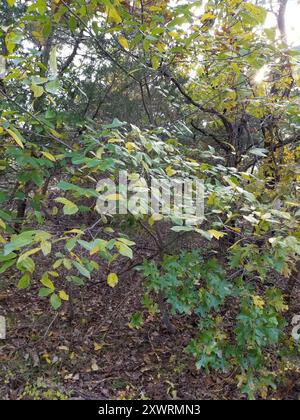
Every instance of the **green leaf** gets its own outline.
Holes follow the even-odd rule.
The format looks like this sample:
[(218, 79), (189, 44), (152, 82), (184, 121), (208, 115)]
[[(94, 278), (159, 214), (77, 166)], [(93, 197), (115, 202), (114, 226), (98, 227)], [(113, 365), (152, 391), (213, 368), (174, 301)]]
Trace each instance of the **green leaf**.
[(75, 262), (74, 260), (73, 265), (76, 267), (80, 274), (81, 274), (85, 277), (89, 279), (91, 278), (91, 274), (90, 273), (83, 265), (76, 261)]
[(41, 288), (39, 291), (39, 297), (47, 297), (54, 292), (51, 289), (47, 288)]
[(31, 273), (33, 273), (35, 269), (35, 264), (33, 260), (29, 257), (26, 258), (26, 259), (20, 262), (17, 262), (17, 268), (20, 270), (24, 270), (24, 269)]
[[(106, 250), (107, 242), (107, 241), (100, 239), (96, 239), (96, 240), (89, 244), (88, 242), (88, 248), (85, 249), (87, 249), (91, 252), (90, 253), (91, 256), (99, 252), (103, 252)], [(81, 243), (83, 247), (84, 245), (84, 241), (79, 241), (80, 245)]]
[(57, 294), (53, 293), (50, 298), (50, 302), (52, 307), (56, 310), (60, 308), (62, 303), (61, 299)]
[(7, 0), (7, 4), (11, 7), (13, 7), (15, 4), (16, 0)]
[(17, 255), (16, 253), (11, 253), (7, 255), (0, 255), (0, 262), (4, 262), (16, 259)]
[(9, 268), (15, 264), (15, 260), (10, 260), (12, 261), (3, 262), (5, 263), (1, 266), (0, 270), (0, 274), (2, 274), (6, 272)]
[(77, 21), (75, 17), (74, 16), (70, 16), (69, 21), (69, 27), (70, 31), (74, 32), (76, 30), (77, 26)]
[(48, 93), (54, 94), (58, 93), (60, 89), (60, 84), (58, 79), (51, 81), (46, 84), (45, 87), (45, 88)]
[(67, 276), (67, 280), (70, 282), (80, 286), (83, 286), (85, 284), (83, 279), (79, 277), (75, 276)]
[(22, 233), (16, 237), (10, 242), (4, 246), (4, 255), (6, 256), (10, 254), (15, 250), (19, 250), (24, 247), (33, 243), (34, 235), (37, 233), (34, 231), (27, 231)]
[(177, 232), (190, 232), (196, 230), (193, 227), (189, 226), (175, 226), (171, 228), (172, 231)]
[(129, 323), (128, 326), (133, 329), (140, 329), (144, 322), (142, 313), (138, 312), (137, 312), (133, 314)]
[(49, 18), (45, 23), (43, 26), (43, 30), (42, 33), (44, 37), (45, 38), (47, 39), (50, 35), (52, 31), (52, 25), (51, 18)]
[(20, 33), (10, 32), (9, 31), (5, 37), (5, 42), (7, 49), (10, 54), (14, 52), (15, 49), (17, 44), (19, 44), (22, 38), (22, 34)]
[(153, 56), (152, 59), (152, 66), (154, 70), (156, 70), (160, 67), (160, 63), (161, 61), (159, 57), (157, 56)]
[(64, 267), (68, 270), (71, 270), (72, 268), (72, 260), (70, 260), (66, 258), (63, 259), (63, 263)]
[(132, 241), (127, 239), (128, 238), (120, 238), (116, 239), (119, 240), (117, 241), (125, 244), (129, 246), (131, 246), (135, 245), (135, 242)]
[(47, 0), (37, 0), (36, 5), (36, 7), (40, 15), (44, 15), (46, 13), (47, 7)]
[(76, 204), (67, 199), (62, 197), (59, 197), (54, 200), (55, 201), (65, 205), (64, 206), (63, 211), (65, 215), (73, 215), (77, 213), (79, 209), (78, 208)]
[(49, 60), (49, 67), (51, 75), (54, 78), (56, 78), (58, 73), (57, 62), (57, 48), (55, 45), (51, 50)]
[(127, 124), (123, 122), (122, 123), (119, 119), (118, 121), (118, 118), (114, 118), (112, 123), (107, 125), (103, 125), (103, 128), (106, 129), (110, 129), (119, 128)]
[(29, 287), (31, 278), (29, 274), (28, 273), (26, 274), (20, 279), (17, 287), (20, 289), (27, 289)]
[(254, 155), (257, 156), (262, 157), (266, 157), (268, 153), (268, 150), (263, 148), (251, 148), (253, 149), (249, 150), (249, 153)]
[(131, 259), (133, 258), (133, 253), (131, 249), (126, 245), (122, 243), (118, 243), (118, 245), (117, 247), (121, 255), (125, 256)]

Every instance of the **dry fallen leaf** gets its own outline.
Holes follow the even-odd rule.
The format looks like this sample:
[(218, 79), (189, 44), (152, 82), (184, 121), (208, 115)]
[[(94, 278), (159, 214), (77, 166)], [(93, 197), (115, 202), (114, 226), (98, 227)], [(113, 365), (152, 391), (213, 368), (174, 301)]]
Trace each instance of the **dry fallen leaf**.
[(65, 346), (59, 346), (58, 349), (59, 350), (68, 352), (69, 351), (69, 347)]
[(96, 352), (101, 350), (103, 348), (103, 344), (102, 344), (95, 342), (94, 343), (94, 351), (96, 351)]
[(99, 366), (98, 366), (96, 361), (93, 361), (91, 367), (92, 371), (97, 372), (95, 371), (99, 371), (100, 367), (99, 369)]

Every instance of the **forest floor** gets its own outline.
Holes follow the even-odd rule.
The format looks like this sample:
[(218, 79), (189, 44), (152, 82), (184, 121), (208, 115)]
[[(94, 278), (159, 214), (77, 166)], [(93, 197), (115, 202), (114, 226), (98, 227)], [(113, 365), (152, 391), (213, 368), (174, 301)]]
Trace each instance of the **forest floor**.
[[(113, 289), (107, 286), (105, 274), (91, 283), (73, 290), (73, 315), (71, 320), (68, 301), (57, 314), (51, 307), (47, 299), (37, 297), (39, 285), (35, 284), (26, 292), (16, 289), (17, 273), (11, 272), (0, 282), (0, 300), (1, 314), (7, 317), (7, 339), (0, 342), (0, 399), (181, 399), (192, 400), (215, 399), (239, 399), (243, 398), (237, 388), (236, 371), (225, 373), (198, 371), (195, 366), (195, 360), (183, 350), (188, 343), (197, 333), (196, 322), (185, 317), (175, 317), (171, 319), (178, 333), (171, 334), (167, 331), (158, 314), (155, 318), (145, 314), (146, 320), (141, 329), (131, 329), (128, 324), (133, 313), (141, 310), (142, 278), (129, 272), (121, 278), (119, 284)], [(287, 373), (280, 387), (267, 396), (271, 399), (298, 399), (300, 394), (299, 377)], [(145, 242), (151, 245), (149, 238), (142, 237), (136, 241)], [(47, 260), (41, 264), (41, 273), (46, 270)]]

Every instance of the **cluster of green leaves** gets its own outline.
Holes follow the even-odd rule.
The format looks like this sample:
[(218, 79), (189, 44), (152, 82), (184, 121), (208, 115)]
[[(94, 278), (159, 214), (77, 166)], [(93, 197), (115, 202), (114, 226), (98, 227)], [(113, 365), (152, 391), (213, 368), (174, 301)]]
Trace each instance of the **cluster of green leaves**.
[[(146, 288), (150, 291), (157, 293), (163, 293), (171, 307), (172, 313), (176, 313), (189, 315), (195, 313), (200, 316), (204, 315), (211, 310), (217, 310), (224, 301), (230, 292), (230, 285), (222, 279), (223, 273), (216, 260), (210, 260), (204, 264), (203, 260), (196, 251), (192, 253), (184, 253), (180, 257), (172, 256), (168, 256), (164, 258), (161, 264), (161, 271), (154, 262), (145, 262), (143, 266), (143, 274), (147, 279)], [(207, 290), (200, 288), (201, 278), (203, 275), (207, 280)]]
[[(208, 371), (212, 369), (224, 371), (234, 368), (241, 391), (247, 394), (249, 398), (254, 398), (257, 392), (262, 392), (262, 384), (267, 387), (271, 385), (275, 386), (272, 369), (269, 359), (272, 352), (280, 353), (281, 346), (288, 337), (284, 332), (285, 321), (282, 314), (287, 310), (283, 294), (280, 290), (273, 287), (266, 290), (258, 295), (251, 283), (241, 276), (232, 281), (216, 259), (205, 260), (197, 251), (183, 253), (179, 256), (165, 256), (159, 265), (153, 262), (145, 262), (142, 267), (147, 293), (142, 303), (153, 312), (153, 300), (155, 295), (161, 294), (170, 306), (173, 315), (180, 314), (197, 316), (198, 320), (199, 335), (191, 341), (186, 350), (197, 359), (197, 368)], [(135, 314), (133, 326), (140, 325)]]

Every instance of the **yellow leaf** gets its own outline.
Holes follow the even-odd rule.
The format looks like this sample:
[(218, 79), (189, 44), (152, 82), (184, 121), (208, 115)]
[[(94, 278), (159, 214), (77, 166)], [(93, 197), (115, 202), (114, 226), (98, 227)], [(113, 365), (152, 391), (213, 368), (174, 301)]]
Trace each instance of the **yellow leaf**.
[(51, 128), (49, 128), (49, 130), (53, 136), (55, 136), (57, 138), (62, 139), (63, 137), (63, 135), (56, 130), (55, 130)]
[(6, 129), (6, 130), (8, 133), (16, 142), (23, 150), (24, 148), (24, 147), (21, 137), (14, 131), (10, 129)]
[(211, 193), (208, 198), (207, 200), (207, 204), (210, 205), (215, 205), (217, 202), (217, 198), (215, 193)]
[(63, 351), (69, 352), (69, 347), (65, 346), (60, 346), (59, 345), (58, 350)]
[(150, 5), (149, 10), (154, 12), (159, 11), (161, 11), (163, 7), (162, 5), (160, 6), (151, 6)]
[(213, 230), (209, 230), (208, 233), (218, 240), (226, 235), (225, 234), (225, 233), (212, 229)]
[(38, 31), (32, 31), (32, 36), (38, 40), (39, 42), (43, 44), (45, 40), (44, 39), (43, 33)]
[(265, 306), (265, 302), (264, 301), (260, 296), (256, 295), (257, 296), (252, 296), (253, 302), (255, 306), (261, 309)]
[(0, 227), (3, 227), (1, 228), (6, 229), (6, 225), (2, 219), (0, 219)]
[(49, 278), (47, 274), (43, 275), (43, 276), (40, 281), (46, 288), (48, 288), (53, 291), (55, 290), (55, 287), (53, 283)]
[(57, 161), (56, 160), (56, 159), (51, 153), (47, 152), (42, 152), (42, 155), (48, 159), (49, 160), (53, 162)]
[(84, 232), (82, 230), (78, 229), (71, 229), (73, 230), (66, 231), (65, 234), (74, 234), (72, 233), (77, 234), (83, 234)]
[(7, 0), (8, 5), (11, 7), (13, 7), (15, 3), (16, 0)]
[(2, 235), (0, 235), (0, 244), (6, 244), (6, 240), (4, 239)]
[(51, 364), (51, 359), (49, 354), (47, 353), (44, 354), (40, 357), (45, 360), (48, 364)]
[(169, 34), (172, 38), (178, 39), (179, 38), (179, 34), (178, 33), (174, 31), (170, 31)]
[(153, 56), (152, 59), (152, 66), (154, 70), (157, 70), (160, 66), (161, 61), (159, 57), (157, 56)]
[(241, 231), (241, 229), (236, 227), (228, 226), (226, 226), (227, 228), (237, 233), (240, 233)]
[(41, 248), (39, 247), (32, 249), (26, 252), (19, 257), (18, 262), (19, 263), (20, 263), (30, 256), (37, 253), (37, 252), (41, 251)]
[(57, 272), (53, 271), (49, 271), (48, 274), (52, 276), (57, 278), (58, 276), (59, 278), (59, 274)]
[(128, 151), (128, 152), (132, 152), (132, 151), (137, 149), (137, 145), (136, 147), (135, 143), (131, 142), (127, 142), (125, 145), (125, 146)]
[(114, 22), (118, 24), (122, 22), (122, 18), (121, 17), (114, 6), (111, 5), (106, 8), (106, 12), (109, 20)]
[(118, 283), (118, 277), (116, 273), (110, 273), (107, 278), (107, 282), (110, 287), (114, 288)]
[(129, 50), (130, 46), (129, 48), (129, 44), (127, 40), (124, 36), (120, 36), (118, 39), (119, 42), (121, 46), (125, 49)]
[(164, 53), (166, 49), (166, 45), (164, 43), (160, 42), (156, 44), (156, 46), (159, 52), (163, 53), (163, 51)]
[(216, 16), (213, 13), (209, 12), (207, 13), (206, 13), (201, 17), (201, 21), (203, 22), (209, 20), (215, 19)]
[(152, 225), (150, 226), (154, 225), (155, 221), (157, 221), (162, 220), (164, 216), (160, 214), (153, 214), (148, 220), (149, 225)]
[(94, 343), (94, 349), (96, 352), (101, 350), (103, 348), (103, 344), (102, 344), (95, 342)]
[(172, 168), (173, 167), (169, 165), (165, 170), (166, 174), (170, 177), (172, 177), (175, 173), (176, 175), (176, 171)]
[(67, 301), (69, 301), (69, 296), (65, 291), (61, 290), (60, 292), (59, 290), (59, 296), (62, 300)]
[(44, 88), (41, 86), (35, 85), (37, 84), (32, 84), (31, 87), (31, 89), (33, 93), (35, 98), (38, 98), (42, 96), (44, 92)]
[(114, 231), (114, 229), (110, 227), (106, 227), (105, 229), (104, 227), (104, 232), (109, 233), (113, 233)]
[[(107, 141), (109, 143), (122, 143), (123, 141), (122, 139), (118, 138), (112, 138)], [(102, 152), (103, 154), (103, 149)], [(100, 158), (101, 160), (101, 157)]]
[(51, 214), (52, 216), (56, 216), (58, 213), (58, 208), (57, 207), (53, 207), (51, 210)]

